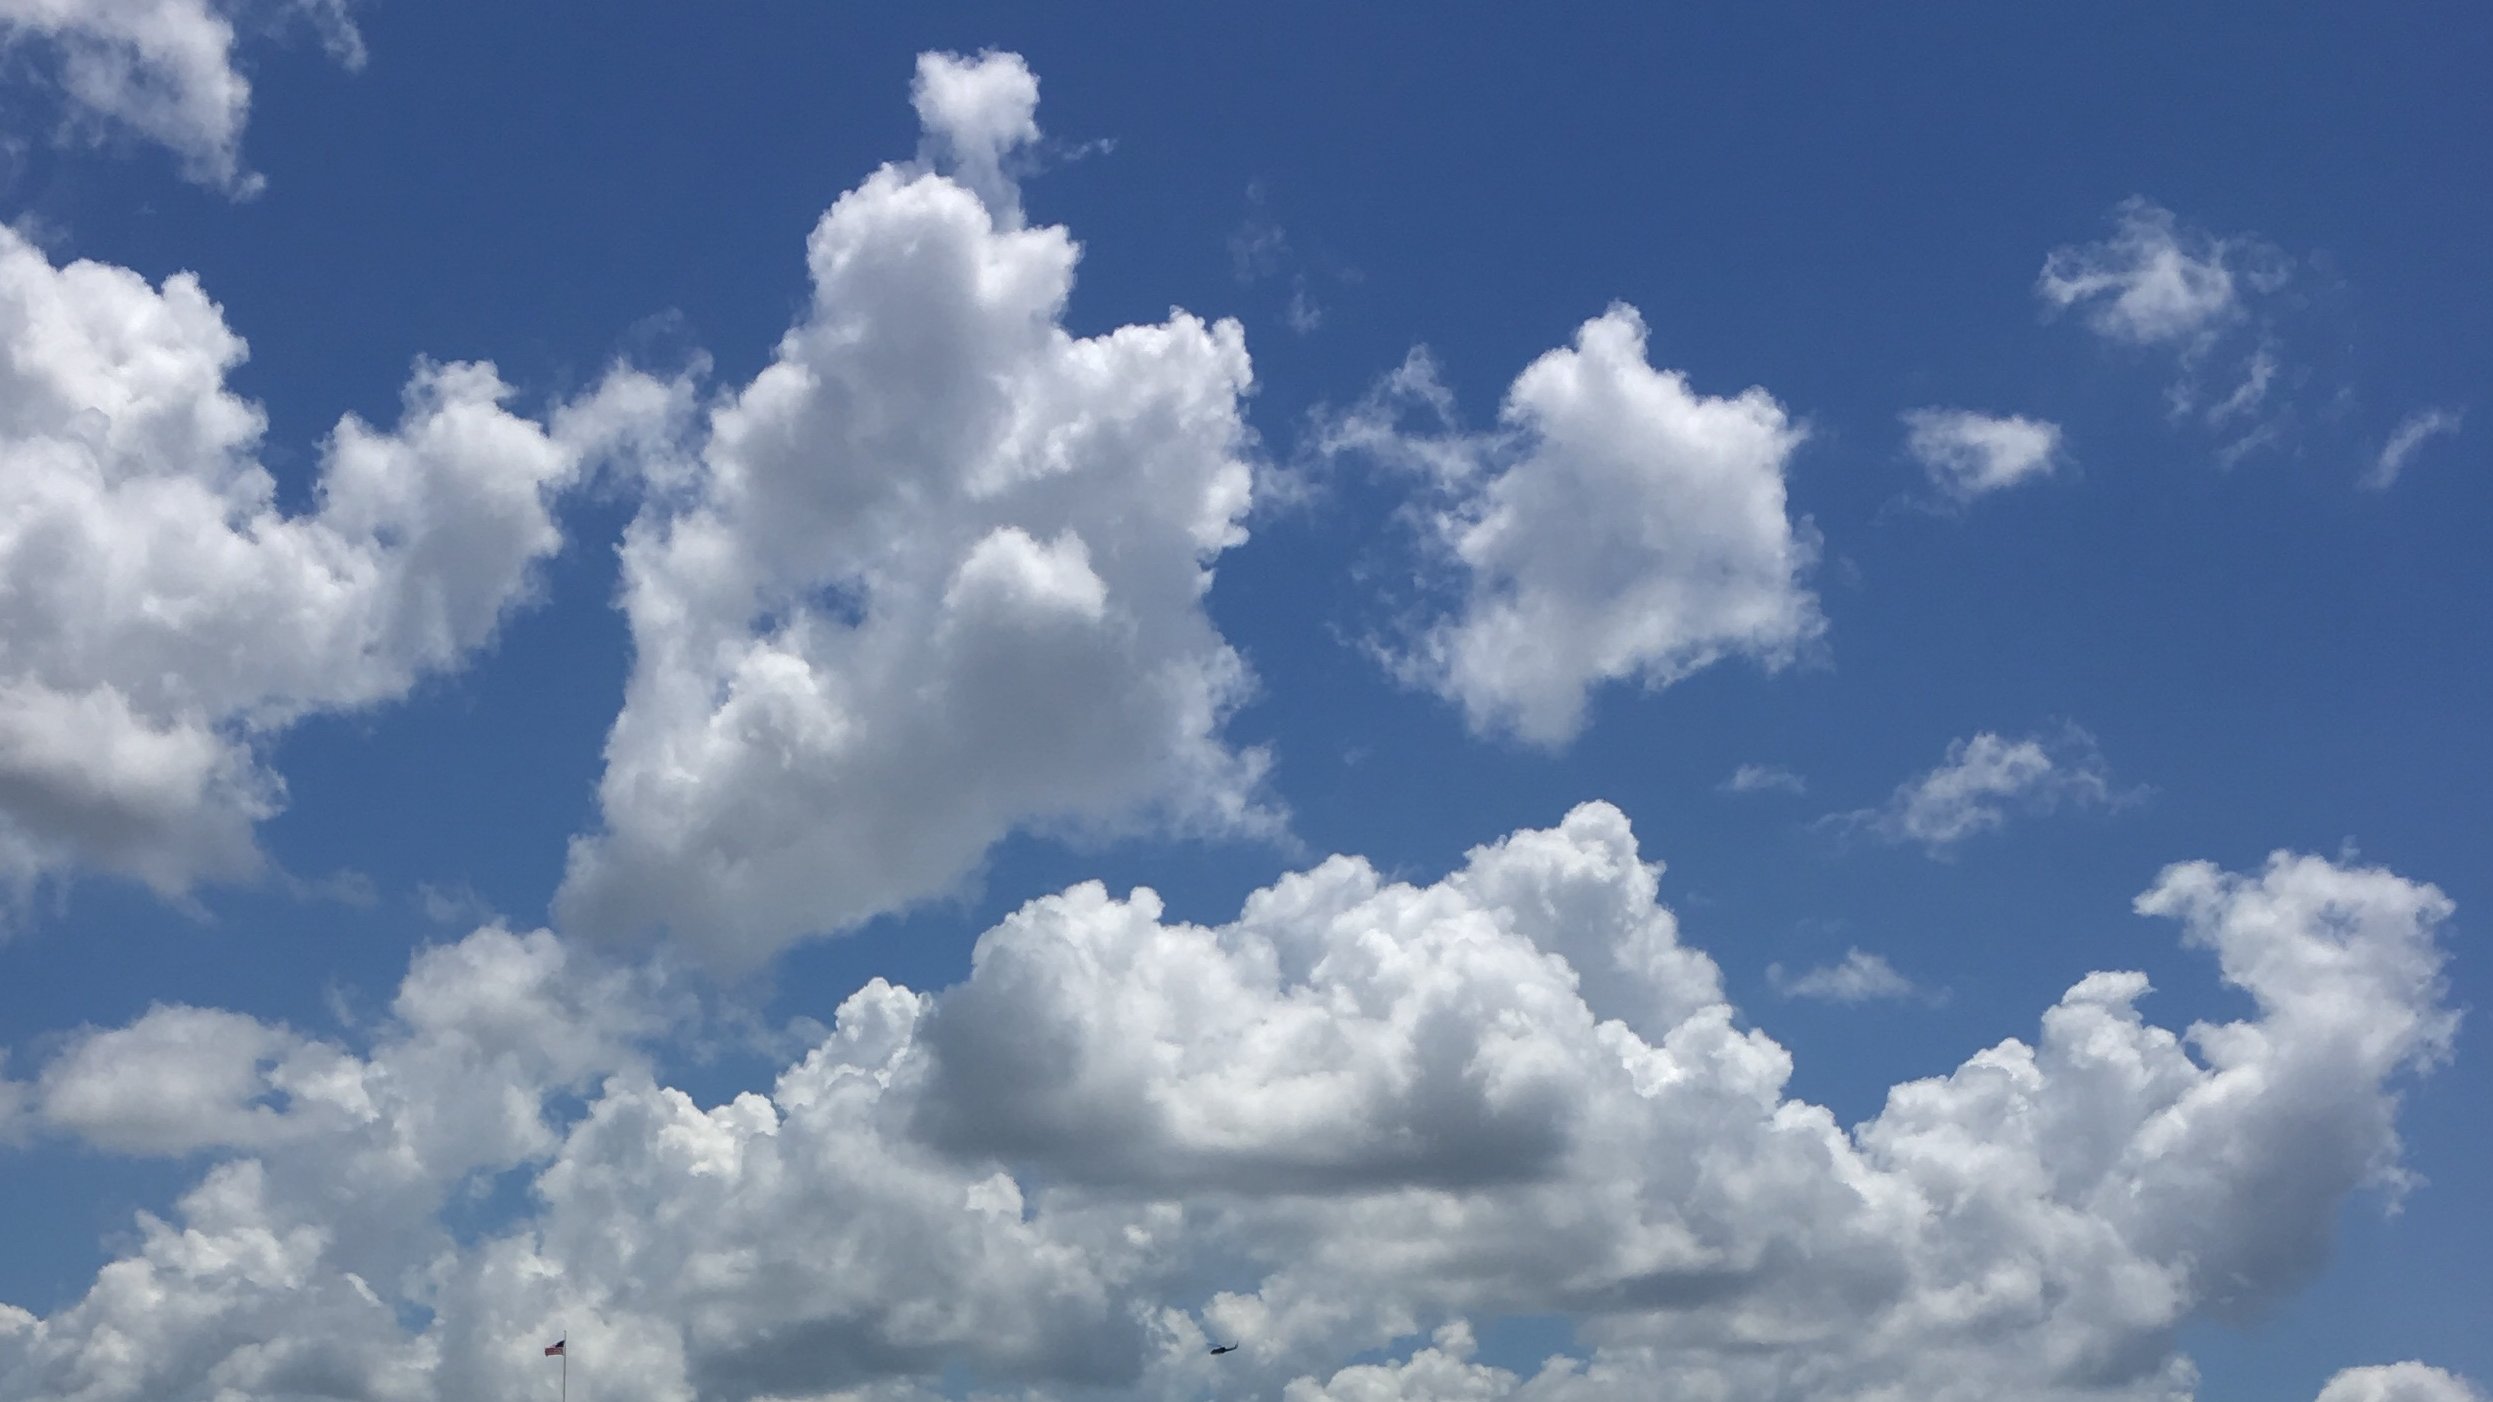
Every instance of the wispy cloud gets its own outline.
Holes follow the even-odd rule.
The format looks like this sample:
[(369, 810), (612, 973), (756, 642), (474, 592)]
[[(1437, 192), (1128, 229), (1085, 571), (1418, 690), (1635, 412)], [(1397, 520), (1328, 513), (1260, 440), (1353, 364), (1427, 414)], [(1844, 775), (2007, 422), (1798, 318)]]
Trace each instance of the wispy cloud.
[(2112, 235), (2093, 243), (2064, 245), (2049, 252), (2034, 289), (2050, 313), (2074, 312), (2091, 332), (2122, 346), (2169, 353), (2176, 363), (2176, 377), (2165, 393), (2171, 416), (2226, 436), (2218, 460), (2227, 467), (2254, 451), (2285, 443), (2290, 419), (2273, 392), (2304, 373), (2286, 360), (2270, 298), (2292, 282), (2296, 265), (2282, 251), (2254, 235), (2215, 236), (2145, 198), (2134, 197), (2116, 208)]
[(2411, 414), (2399, 424), (2384, 444), (2373, 464), (2358, 481), (2359, 486), (2368, 490), (2385, 490), (2396, 482), (2410, 459), (2426, 443), (2436, 438), (2455, 435), (2463, 425), (2463, 411), (2429, 407)]
[(2053, 310), (2080, 309), (2087, 327), (2108, 338), (2142, 346), (2195, 347), (2243, 315), (2246, 291), (2272, 290), (2286, 276), (2267, 246), (2246, 238), (2219, 238), (2184, 225), (2171, 210), (2135, 196), (2115, 210), (2116, 232), (2102, 241), (2051, 250), (2036, 285), (2037, 294)]
[(1248, 186), (1249, 214), (1228, 240), (1234, 278), (1244, 286), (1270, 281), (1286, 285), (1289, 292), (1280, 317), (1292, 331), (1305, 336), (1321, 327), (1326, 309), (1314, 293), (1306, 264), (1282, 225), (1271, 214), (1263, 185), (1259, 181)]
[(1806, 780), (1799, 774), (1780, 765), (1749, 763), (1740, 766), (1717, 787), (1722, 792), (1740, 794), (1767, 792), (1780, 792), (1798, 795), (1806, 792)]
[(1766, 973), (1771, 986), (1783, 997), (1851, 1005), (1875, 1001), (1896, 1001), (1914, 998), (1934, 1000), (1938, 998), (1899, 972), (1883, 956), (1851, 946), (1841, 961), (1809, 969), (1796, 975), (1788, 974), (1781, 963), (1770, 964)]
[(2014, 815), (2047, 813), (2064, 805), (2079, 808), (2113, 807), (2138, 795), (2116, 793), (2092, 737), (2073, 725), (2055, 733), (2012, 740), (1987, 731), (1951, 743), (1940, 766), (1900, 784), (1883, 805), (1830, 815), (1821, 822), (1892, 843), (1918, 844), (1935, 857), (1944, 857), (1969, 838), (2002, 827)]

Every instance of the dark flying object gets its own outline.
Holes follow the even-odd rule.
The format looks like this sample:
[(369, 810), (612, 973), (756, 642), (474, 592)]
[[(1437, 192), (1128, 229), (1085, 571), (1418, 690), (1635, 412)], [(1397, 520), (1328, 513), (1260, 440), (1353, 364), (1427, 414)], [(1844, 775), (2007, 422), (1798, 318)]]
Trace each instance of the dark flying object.
[(1220, 1356), (1234, 1351), (1240, 1346), (1234, 1343), (1212, 1347), (1209, 1351), (1210, 1356)]

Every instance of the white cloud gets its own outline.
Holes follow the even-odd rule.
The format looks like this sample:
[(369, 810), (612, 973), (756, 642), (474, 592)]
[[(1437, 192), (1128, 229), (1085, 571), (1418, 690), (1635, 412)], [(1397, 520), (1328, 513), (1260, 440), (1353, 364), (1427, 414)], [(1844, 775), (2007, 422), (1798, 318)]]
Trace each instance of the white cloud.
[(1036, 118), (1039, 83), (1018, 54), (990, 52), (971, 57), (931, 52), (919, 55), (911, 99), (923, 128), (927, 160), (978, 195), (998, 228), (1015, 230), (1023, 225), (1017, 183), (1006, 163), (1041, 136)]
[(0, 879), (20, 893), (43, 875), (86, 866), (136, 878), (173, 897), (200, 880), (246, 876), (260, 865), (252, 827), (282, 806), (283, 784), (258, 761), (256, 745), (305, 714), (362, 707), (400, 697), (421, 677), (460, 666), (529, 589), (534, 565), (561, 545), (550, 502), (580, 471), (584, 450), (503, 407), (511, 393), (488, 364), (418, 365), (392, 430), (342, 418), (324, 446), (316, 512), (288, 517), (275, 507), (275, 482), (254, 458), (264, 415), (224, 383), (246, 351), (193, 277), (178, 273), (156, 288), (126, 269), (81, 261), (57, 267), (18, 234), (0, 227), (0, 596)]
[(2117, 344), (2170, 353), (2178, 374), (2166, 394), (2174, 418), (2194, 418), (2206, 429), (2226, 435), (2217, 459), (2228, 468), (2253, 452), (2287, 441), (2292, 425), (2291, 407), (2272, 407), (2272, 387), (2297, 373), (2283, 360), (2269, 298), (2292, 281), (2293, 263), (2276, 248), (2251, 235), (2220, 237), (2186, 224), (2170, 210), (2138, 197), (2116, 208), (2114, 235), (2096, 243), (2060, 247), (2048, 253), (2035, 292), (2053, 313), (2078, 308), (2086, 327)]
[(1538, 1178), (1566, 1148), (1598, 1050), (1589, 1017), (1614, 1018), (1657, 1039), (1721, 997), (1712, 961), (1678, 944), (1675, 921), (1654, 903), (1659, 870), (1640, 862), (1623, 814), (1588, 804), (1551, 832), (1527, 832), (1474, 852), (1465, 868), (1426, 890), (1383, 882), (1367, 864), (1341, 857), (1256, 895), (1234, 927), (1164, 926), (1150, 892), (1120, 903), (1094, 884), (1033, 904), (980, 941), (973, 978), (938, 1003), (922, 1034), (932, 1073), (920, 1122), (932, 1139), (966, 1151), (1039, 1159), (1092, 1182), (1251, 1190), (1436, 1181), (1469, 1183)]
[(121, 130), (169, 149), (179, 161), (186, 178), (243, 198), (256, 193), (264, 181), (244, 165), (240, 150), (252, 88), (236, 66), (234, 15), (248, 10), (303, 17), (319, 30), (332, 56), (349, 67), (360, 67), (365, 51), (348, 12), (350, 0), (281, 0), (253, 7), (221, 0), (0, 0), (0, 49), (32, 45), (57, 62), (58, 80), (76, 118)]
[(2385, 490), (2397, 481), (2407, 463), (2424, 444), (2438, 437), (2456, 435), (2463, 423), (2463, 411), (2435, 408), (2413, 412), (2400, 423), (2384, 444), (2373, 464), (2357, 484), (2368, 490)]
[(2463, 1377), (2413, 1360), (2403, 1363), (2345, 1369), (2328, 1380), (2316, 1402), (2483, 1402), (2485, 1394)]
[(47, 1067), (39, 1086), (42, 1114), (49, 1123), (102, 1148), (137, 1153), (181, 1153), (212, 1146), (256, 1146), (280, 1131), (281, 1113), (262, 1099), (269, 1092), (271, 1065), (296, 1045), (289, 1033), (240, 1014), (186, 1006), (158, 1006), (130, 1027), (86, 1033)]
[(1476, 732), (1505, 731), (1533, 745), (1561, 746), (1581, 731), (1590, 692), (1604, 682), (1631, 679), (1657, 690), (1730, 655), (1780, 667), (1823, 632), (1823, 618), (1802, 579), (1814, 560), (1814, 542), (1787, 517), (1784, 466), (1806, 434), (1762, 388), (1724, 399), (1696, 394), (1681, 373), (1654, 369), (1646, 357), (1646, 327), (1635, 309), (1619, 304), (1580, 327), (1573, 345), (1546, 353), (1517, 376), (1504, 401), (1500, 434), (1404, 432), (1395, 420), (1412, 407), (1448, 423), (1453, 405), (1424, 354), (1416, 354), (1365, 405), (1325, 427), (1326, 452), (1363, 452), (1430, 470), (1447, 497), (1429, 524), (1459, 575), (1463, 599), (1453, 614), (1428, 625), (1398, 661), (1405, 675), (1459, 703)]
[(1797, 795), (1806, 792), (1806, 781), (1801, 775), (1787, 768), (1776, 765), (1751, 763), (1741, 765), (1718, 788), (1729, 793), (1783, 792)]
[[(6, 1077), (7, 1061), (7, 1048), (0, 1048), (0, 1148), (14, 1147), (29, 1133), (31, 1122), (27, 1107), (31, 1097), (30, 1087)], [(6, 1306), (0, 1306), (0, 1314), (5, 1314)]]
[(1940, 766), (1901, 784), (1883, 806), (1834, 815), (1826, 821), (1891, 842), (1920, 844), (1937, 857), (1976, 835), (2002, 827), (2014, 813), (2048, 813), (2064, 803), (2074, 807), (2107, 806), (2120, 802), (2090, 735), (2070, 726), (2057, 733), (2010, 740), (1986, 731), (1951, 743)]
[(1922, 990), (1900, 973), (1881, 955), (1851, 947), (1838, 963), (1811, 968), (1797, 975), (1787, 975), (1780, 964), (1769, 965), (1767, 978), (1776, 991), (1787, 997), (1847, 1004), (1918, 997)]
[[(1017, 826), (1123, 823), (1152, 810), (1204, 827), (1254, 826), (1259, 756), (1227, 751), (1215, 731), (1248, 690), (1245, 669), (1201, 612), (1210, 558), (1239, 539), (1250, 487), (1238, 401), (1251, 379), (1237, 327), (1185, 317), (1078, 341), (1058, 325), (1076, 251), (1063, 230), (1004, 227), (961, 183), (887, 166), (827, 213), (811, 241), (816, 310), (784, 339), (775, 365), (716, 412), (677, 509), (653, 504), (627, 539), (624, 586), (639, 662), (609, 745), (602, 832), (577, 841), (562, 903), (566, 918), (593, 928), (663, 925), (729, 965), (753, 962), (802, 934), (833, 931), (957, 886), (991, 843)], [(1035, 88), (1017, 59), (992, 55), (971, 66), (933, 55), (921, 64), (919, 102), (942, 149), (975, 154), (990, 175), (1019, 139)]]
[[(358, 1054), (242, 1026), (262, 1093), (218, 1079), (201, 1097), (224, 1110), (265, 1104), (286, 1127), (203, 1130), (257, 1146), (216, 1165), (73, 1303), (45, 1317), (0, 1310), (0, 1398), (86, 1401), (298, 1392), (428, 1401), (544, 1386), (541, 1346), (560, 1321), (600, 1402), (827, 1395), (913, 1400), (948, 1379), (1147, 1398), (1254, 1390), (1302, 1399), (1436, 1397), (1588, 1402), (1654, 1397), (2178, 1402), (2194, 1379), (2174, 1340), (2189, 1322), (2260, 1306), (2310, 1278), (2350, 1190), (2395, 1183), (2401, 1078), (2447, 1055), (2455, 1025), (2440, 979), (2445, 897), (2385, 871), (2281, 854), (2253, 874), (2175, 865), (2137, 901), (2142, 914), (2174, 917), (2253, 1009), (2246, 1020), (2167, 1032), (2140, 1016), (2141, 975), (2091, 974), (2043, 1016), (2039, 1037), (1981, 1050), (1950, 1075), (1895, 1087), (1880, 1115), (1851, 1130), (1786, 1093), (1790, 1056), (1721, 1001), (1711, 961), (1683, 944), (1621, 814), (1590, 804), (1559, 825), (1480, 848), (1442, 882), (1396, 885), (1347, 856), (1276, 883), (1220, 927), (1166, 922), (1154, 897), (1083, 886), (1033, 903), (982, 939), (968, 983), (929, 997), (875, 981), (842, 1004), (834, 1030), (769, 1089), (707, 1106), (653, 1081), (630, 1047), (658, 1014), (649, 989), (582, 964), (552, 937), (487, 930), (421, 957), (371, 1048)], [(1466, 1320), (1514, 1313), (1571, 1315), (1583, 1350), (1525, 1378), (1478, 1362)], [(456, 1235), (440, 1219), (457, 1194), (516, 1169), (528, 1208), (490, 1235)], [(2326, 1402), (2409, 1401), (2384, 1387), (2442, 1381), (2410, 1368), (2341, 1374)], [(56, 1066), (155, 1064), (92, 1052), (107, 1032), (77, 1041)], [(1344, 1368), (1341, 1359), (1422, 1335), (1432, 1342), (1388, 1362)], [(325, 1069), (279, 1089), (277, 1068), (318, 1051)]]
[(961, 887), (992, 844), (1014, 830), (1101, 832), (1153, 821), (1202, 832), (1270, 829), (1259, 786), (1264, 756), (1224, 746), (1220, 728), (1251, 690), (1247, 669), (1203, 611), (1214, 557), (1243, 539), (1252, 480), (1240, 403), (1252, 380), (1240, 329), (1186, 315), (1079, 339), (1061, 325), (1078, 250), (1067, 232), (998, 218), (1010, 192), (974, 193), (1036, 129), (1024, 122), (1036, 88), (1016, 58), (990, 55), (972, 65), (935, 55), (921, 64), (918, 97), (932, 145), (959, 162), (955, 176), (889, 165), (837, 200), (808, 240), (814, 299), (759, 376), (715, 405), (705, 435), (629, 528), (621, 563), (636, 664), (607, 745), (600, 831), (575, 839), (558, 907), (566, 926), (612, 934), (663, 929), (724, 967), (749, 967), (805, 935), (833, 932)]
[(2143, 346), (2196, 347), (2242, 315), (2245, 295), (2272, 287), (2279, 275), (2265, 249), (2251, 240), (2218, 238), (2183, 225), (2171, 211), (2141, 198), (2132, 198), (2116, 209), (2117, 232), (2101, 242), (2052, 249), (2037, 281), (2037, 294), (2055, 311), (2081, 306), (2087, 326), (2108, 338)]
[(1902, 416), (1908, 430), (1907, 449), (1924, 468), (1935, 488), (1960, 503), (2051, 473), (2060, 458), (2062, 431), (2057, 424), (2016, 416), (1994, 416), (1961, 409), (1927, 408), (1909, 411)]

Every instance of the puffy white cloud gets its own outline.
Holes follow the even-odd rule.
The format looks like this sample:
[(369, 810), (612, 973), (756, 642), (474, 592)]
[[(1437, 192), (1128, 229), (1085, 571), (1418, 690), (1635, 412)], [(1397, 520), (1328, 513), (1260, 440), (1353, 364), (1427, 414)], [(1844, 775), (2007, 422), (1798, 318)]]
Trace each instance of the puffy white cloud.
[(418, 365), (394, 429), (343, 418), (325, 443), (316, 511), (290, 516), (276, 508), (274, 479), (253, 457), (265, 419), (224, 383), (246, 350), (193, 277), (180, 273), (153, 287), (129, 270), (79, 260), (59, 267), (15, 232), (0, 228), (0, 579), (0, 874), (19, 892), (42, 874), (83, 866), (134, 877), (169, 895), (258, 868), (252, 826), (282, 805), (282, 783), (258, 763), (254, 744), (307, 713), (364, 706), (402, 696), (421, 676), (453, 668), (489, 639), (505, 610), (527, 594), (533, 566), (562, 543), (550, 502), (578, 473), (585, 449), (504, 408), (510, 392), (488, 364)]
[(2332, 1377), (2322, 1390), (2316, 1402), (2482, 1402), (2485, 1395), (2464, 1377), (2413, 1360), (2401, 1363), (2345, 1369)]
[(1674, 920), (1654, 903), (1658, 869), (1640, 862), (1622, 814), (1593, 804), (1552, 832), (1523, 833), (1475, 853), (1465, 868), (1430, 889), (1383, 882), (1367, 864), (1341, 857), (1256, 895), (1236, 924), (1215, 930), (1163, 924), (1150, 892), (1117, 902), (1095, 884), (1032, 904), (980, 941), (973, 978), (939, 1002), (924, 1032), (932, 1080), (918, 1120), (931, 1139), (964, 1151), (1039, 1159), (1090, 1182), (1240, 1190), (1534, 1179), (1563, 1152), (1603, 1053), (1591, 1035), (1593, 1016), (1616, 1018), (1656, 1039), (1720, 998), (1718, 975), (1706, 956), (1678, 945)]
[(1006, 164), (1017, 152), (1038, 140), (1038, 81), (1018, 54), (987, 52), (971, 58), (934, 52), (919, 55), (912, 97), (931, 161), (978, 195), (999, 228), (1020, 228), (1022, 221), (1018, 185)]
[(455, 1244), (444, 1214), (506, 1169), (548, 1156), (558, 1144), (548, 1101), (607, 1073), (635, 1074), (635, 1043), (665, 1022), (646, 976), (586, 965), (545, 931), (522, 935), (491, 927), (417, 956), (370, 1048), (362, 1055), (233, 1013), (159, 1007), (127, 1028), (80, 1035), (36, 1082), (44, 1126), (110, 1150), (176, 1153), (222, 1145), (252, 1154), (216, 1163), (180, 1202), (173, 1222), (142, 1214), (138, 1247), (105, 1267), (80, 1301), (14, 1332), (0, 1319), (0, 1397), (71, 1400), (317, 1395), (438, 1399), (439, 1341), (406, 1334), (401, 1320), (428, 1307), (427, 1274)]
[(1969, 838), (2002, 827), (2013, 813), (2046, 813), (2065, 803), (2074, 807), (2107, 806), (2126, 800), (2112, 789), (2109, 776), (2090, 736), (2073, 726), (2056, 733), (2010, 740), (1989, 731), (1951, 742), (1941, 765), (1901, 784), (1882, 806), (1829, 816), (1825, 821), (1847, 830), (1864, 832), (1888, 842), (1920, 844), (1934, 856), (1943, 855)]
[(1203, 611), (1214, 557), (1241, 539), (1252, 486), (1240, 401), (1252, 378), (1239, 327), (1184, 315), (1079, 339), (1061, 326), (1078, 248), (1062, 228), (1021, 228), (997, 190), (977, 191), (1030, 136), (1035, 84), (1015, 57), (990, 55), (973, 63), (932, 55), (921, 64), (917, 97), (933, 149), (953, 162), (953, 176), (889, 165), (837, 200), (807, 243), (814, 300), (757, 378), (723, 399), (627, 534), (621, 569), (636, 659), (600, 786), (603, 829), (576, 839), (558, 907), (567, 926), (614, 934), (663, 929), (727, 967), (752, 965), (801, 936), (831, 932), (961, 887), (993, 843), (1014, 830), (1102, 832), (1154, 821), (1205, 832), (1265, 828), (1260, 754), (1226, 747), (1219, 730), (1251, 686), (1246, 668)]
[(1910, 998), (1922, 992), (1911, 980), (1898, 972), (1883, 956), (1854, 947), (1839, 961), (1789, 976), (1780, 964), (1768, 965), (1769, 983), (1783, 996), (1846, 1004)]
[(211, 1146), (253, 1146), (281, 1132), (282, 1114), (262, 1099), (274, 1090), (271, 1065), (296, 1045), (289, 1033), (240, 1014), (186, 1006), (157, 1006), (130, 1027), (85, 1034), (48, 1066), (40, 1084), (42, 1113), (50, 1123), (102, 1148), (142, 1153), (179, 1153)]
[(1995, 416), (1962, 409), (1923, 408), (1905, 413), (1908, 452), (1923, 466), (1934, 487), (1956, 502), (1967, 501), (2051, 473), (2061, 455), (2062, 430), (2057, 424), (2016, 416)]
[(2400, 422), (2384, 444), (2374, 462), (2357, 484), (2367, 490), (2385, 490), (2396, 482), (2410, 459), (2424, 444), (2439, 437), (2456, 435), (2463, 423), (2463, 411), (2435, 408), (2416, 411)]
[[(223, 0), (0, 0), (0, 49), (33, 45), (57, 61), (59, 83), (76, 117), (122, 130), (172, 151), (187, 178), (244, 197), (257, 192), (265, 182), (245, 167), (240, 150), (252, 88), (236, 66), (233, 16), (247, 7)], [(306, 19), (319, 30), (331, 54), (349, 67), (360, 67), (365, 51), (348, 12), (350, 0), (280, 0), (255, 7), (262, 15), (279, 13)]]
[(1573, 345), (1540, 356), (1510, 386), (1495, 435), (1403, 430), (1396, 419), (1412, 408), (1450, 424), (1453, 404), (1424, 355), (1416, 354), (1365, 404), (1326, 427), (1321, 446), (1330, 453), (1363, 452), (1428, 470), (1446, 495), (1430, 529), (1458, 573), (1462, 599), (1451, 615), (1428, 625), (1399, 660), (1404, 674), (1457, 702), (1476, 731), (1505, 731), (1535, 745), (1563, 745), (1581, 730), (1590, 691), (1604, 682), (1632, 679), (1657, 690), (1730, 655), (1780, 667), (1823, 632), (1823, 618), (1802, 579), (1815, 558), (1814, 541), (1787, 518), (1784, 467), (1806, 434), (1762, 388), (1724, 399), (1696, 393), (1681, 373), (1656, 369), (1646, 358), (1646, 327), (1635, 309), (1619, 304), (1580, 327)]
[(1751, 763), (1741, 765), (1719, 787), (1726, 793), (1783, 792), (1798, 795), (1806, 792), (1806, 782), (1803, 776), (1787, 768), (1776, 765)]
[[(1300, 1398), (1737, 1399), (2186, 1400), (2195, 1376), (2174, 1341), (2188, 1321), (2257, 1307), (2308, 1278), (2350, 1189), (2395, 1181), (2400, 1077), (2447, 1054), (2455, 1024), (2440, 979), (2445, 896), (2385, 871), (2281, 854), (2253, 874), (2178, 864), (2139, 897), (2251, 999), (2248, 1018), (2171, 1032), (2143, 1020), (2139, 974), (2090, 974), (2043, 1016), (2039, 1037), (1981, 1050), (1949, 1075), (1896, 1087), (1880, 1115), (1850, 1130), (1785, 1093), (1790, 1057), (1721, 1002), (1711, 962), (1684, 946), (1620, 814), (1589, 804), (1551, 830), (1513, 834), (1429, 886), (1389, 883), (1350, 857), (1283, 879), (1217, 928), (1168, 923), (1152, 898), (1081, 887), (1035, 902), (985, 936), (968, 983), (931, 996), (874, 982), (848, 999), (822, 1042), (770, 1088), (706, 1107), (654, 1081), (629, 1048), (655, 1016), (648, 988), (583, 965), (549, 936), (486, 931), (420, 959), (381, 1034), (281, 1112), (300, 1126), (216, 1167), (75, 1303), (44, 1318), (0, 1311), (0, 1397), (95, 1401), (303, 1392), (414, 1399), (500, 1394), (544, 1383), (540, 1349), (560, 1321), (600, 1402), (772, 1397), (914, 1398), (976, 1379), (1038, 1398), (1082, 1391), (1158, 1399), (1255, 1389)], [(1466, 1319), (1571, 1314), (1583, 1351), (1525, 1376), (1478, 1361)], [(443, 1230), (445, 1203), (518, 1164), (528, 1207), (488, 1235)], [(2329, 1402), (2349, 1402), (2427, 1378), (2412, 1368), (2341, 1374)], [(1344, 1356), (1434, 1333), (1399, 1361), (1343, 1369)], [(596, 1084), (562, 1128), (550, 1107)]]

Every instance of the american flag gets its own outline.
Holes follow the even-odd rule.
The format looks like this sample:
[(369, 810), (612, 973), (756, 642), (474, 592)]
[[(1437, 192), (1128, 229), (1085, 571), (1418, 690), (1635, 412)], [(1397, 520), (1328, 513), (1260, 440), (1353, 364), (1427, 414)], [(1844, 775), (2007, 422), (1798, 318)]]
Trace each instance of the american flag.
[(543, 1352), (545, 1356), (567, 1356), (566, 1346), (567, 1340), (558, 1340), (555, 1344), (546, 1347)]

